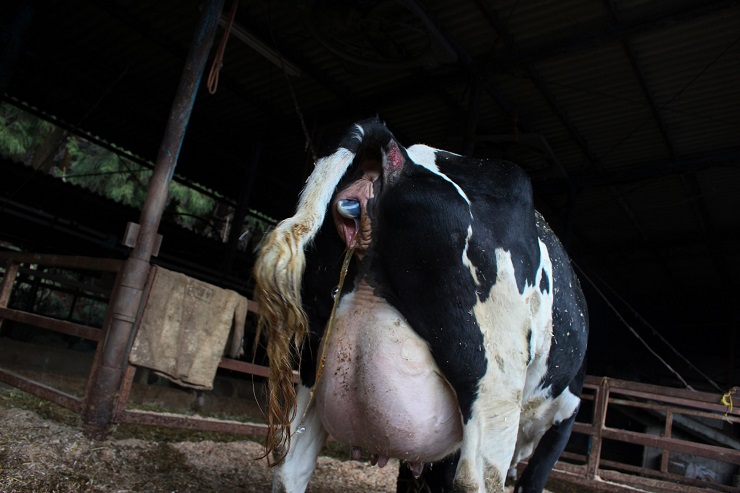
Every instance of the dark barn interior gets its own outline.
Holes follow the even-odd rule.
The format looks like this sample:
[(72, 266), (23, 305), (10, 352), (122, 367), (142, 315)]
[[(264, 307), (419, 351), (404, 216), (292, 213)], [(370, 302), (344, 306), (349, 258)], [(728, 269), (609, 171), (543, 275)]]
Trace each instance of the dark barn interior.
[[(299, 191), (312, 169), (312, 153), (332, 144), (334, 136), (359, 119), (378, 115), (405, 146), (419, 143), (481, 158), (504, 158), (520, 164), (531, 177), (537, 207), (560, 237), (576, 265), (590, 307), (589, 374), (673, 387), (686, 386), (720, 394), (740, 382), (738, 297), (740, 293), (740, 1), (721, 0), (559, 0), (424, 0), (286, 1), (239, 1), (214, 95), (205, 82), (234, 2), (225, 1), (221, 24), (200, 85), (175, 172), (175, 179), (221, 197), (224, 202), (276, 220), (292, 215)], [(145, 167), (155, 160), (204, 1), (198, 0), (48, 0), (3, 2), (0, 71), (1, 104), (20, 107), (109, 148), (125, 150)], [(2, 157), (0, 169), (0, 241), (22, 251), (124, 258), (130, 249), (121, 244), (127, 222), (136, 220), (140, 212)], [(152, 262), (249, 294), (252, 250), (201, 236), (162, 220), (162, 249)]]

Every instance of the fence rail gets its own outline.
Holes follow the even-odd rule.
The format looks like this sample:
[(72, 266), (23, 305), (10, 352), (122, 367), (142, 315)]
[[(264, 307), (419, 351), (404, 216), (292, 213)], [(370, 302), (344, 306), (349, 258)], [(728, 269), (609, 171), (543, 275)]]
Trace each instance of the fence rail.
[[(665, 491), (696, 492), (714, 491), (727, 492), (738, 491), (737, 485), (711, 483), (683, 476), (669, 469), (672, 454), (689, 454), (732, 466), (740, 465), (740, 445), (717, 427), (716, 423), (740, 423), (740, 410), (722, 405), (720, 395), (665, 387), (602, 377), (587, 376), (584, 388), (583, 403), (594, 408), (585, 422), (575, 422), (573, 436), (585, 436), (589, 449), (583, 453), (565, 452), (553, 471), (553, 478), (600, 491)], [(0, 287), (0, 328), (5, 319), (97, 342), (98, 353), (106, 336), (106, 325), (101, 329), (7, 307), (22, 264), (35, 264), (34, 276), (44, 277), (43, 267), (50, 267), (117, 274), (115, 290), (120, 280), (122, 261), (84, 257), (2, 252), (0, 256), (0, 266), (4, 271)], [(127, 363), (121, 370), (123, 374), (122, 383), (115, 398), (113, 418), (115, 423), (129, 423), (260, 436), (266, 434), (266, 425), (159, 412), (135, 410), (127, 407), (136, 368)], [(86, 397), (76, 397), (3, 367), (0, 362), (0, 381), (81, 414)], [(660, 450), (660, 467), (652, 468), (603, 458), (604, 445), (610, 442), (620, 442)], [(639, 430), (629, 430), (607, 425), (608, 416), (626, 411), (645, 414), (662, 425), (662, 433), (658, 435)], [(224, 369), (252, 376), (267, 377), (270, 368), (224, 357), (219, 366)], [(676, 427), (687, 419), (696, 421), (706, 437), (702, 442), (675, 436)], [(248, 309), (252, 314), (258, 311), (257, 305), (250, 301)], [(100, 355), (96, 354), (93, 365), (102, 364)], [(58, 275), (53, 282), (63, 282)], [(128, 361), (128, 353), (123, 360)]]

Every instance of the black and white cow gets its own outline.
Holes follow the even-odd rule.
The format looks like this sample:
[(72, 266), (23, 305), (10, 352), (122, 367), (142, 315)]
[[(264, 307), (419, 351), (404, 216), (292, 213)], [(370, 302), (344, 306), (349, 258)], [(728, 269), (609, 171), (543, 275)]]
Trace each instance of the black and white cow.
[[(381, 468), (389, 458), (398, 458), (418, 476), (429, 463), (454, 469), (432, 488), (436, 491), (503, 492), (506, 473), (530, 454), (529, 464), (514, 491), (540, 491), (568, 439), (580, 400), (587, 335), (587, 316), (584, 298), (564, 249), (534, 206), (530, 181), (521, 169), (510, 162), (472, 159), (423, 145), (402, 148), (385, 125), (375, 118), (353, 125), (332, 153), (319, 160), (300, 197), (296, 215), (281, 222), (264, 240), (254, 269), (271, 365), (269, 450), (274, 451), (274, 492), (304, 492), (313, 472), (318, 453), (329, 435), (352, 447), (355, 455), (364, 449)], [(301, 348), (300, 382), (296, 395), (291, 374), (296, 346)], [(341, 292), (336, 293), (346, 248), (354, 248)], [(328, 323), (333, 329), (321, 344)]]

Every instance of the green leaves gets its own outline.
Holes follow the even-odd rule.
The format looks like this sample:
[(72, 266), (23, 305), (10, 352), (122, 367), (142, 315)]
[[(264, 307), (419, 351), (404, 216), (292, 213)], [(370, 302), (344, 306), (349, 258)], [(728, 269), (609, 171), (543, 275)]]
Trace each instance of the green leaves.
[[(0, 107), (0, 155), (30, 165), (70, 183), (85, 188), (122, 204), (141, 209), (145, 200), (153, 166), (147, 166), (137, 159), (126, 157), (126, 151), (116, 152), (113, 145), (102, 146), (80, 135), (62, 131), (53, 124), (28, 112), (13, 104), (3, 103)], [(233, 224), (233, 207), (224, 200), (218, 200), (215, 193), (206, 194), (186, 185), (173, 181), (170, 185), (167, 205), (162, 220), (175, 222), (182, 226), (205, 235), (226, 241), (229, 227)], [(254, 211), (250, 211), (243, 226), (243, 231), (247, 230), (243, 247), (249, 249), (249, 243), (256, 243), (268, 227), (275, 222)]]
[(9, 104), (1, 104), (0, 109), (0, 154), (17, 161), (29, 162), (35, 149), (52, 129), (53, 125)]

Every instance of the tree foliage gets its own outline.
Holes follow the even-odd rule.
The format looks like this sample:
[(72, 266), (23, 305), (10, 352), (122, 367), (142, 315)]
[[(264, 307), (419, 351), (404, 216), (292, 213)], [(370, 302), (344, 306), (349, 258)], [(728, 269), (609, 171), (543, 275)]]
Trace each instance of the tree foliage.
[[(115, 152), (76, 134), (56, 132), (62, 139), (56, 138), (54, 125), (11, 104), (0, 104), (0, 155), (10, 159), (28, 164), (38, 160), (37, 150), (51, 143), (51, 152), (44, 150), (53, 162), (45, 162), (43, 168), (53, 175), (70, 183), (83, 187), (120, 203), (141, 209), (146, 197), (148, 183), (152, 175), (152, 168), (126, 156), (124, 152)], [(167, 203), (163, 216), (163, 221), (172, 221), (202, 234), (226, 240), (229, 226), (233, 221), (233, 208), (197, 190), (173, 181), (170, 185)], [(256, 212), (246, 218), (245, 227), (252, 242), (242, 241), (243, 248), (250, 248), (250, 244), (259, 240), (272, 221)]]
[(120, 203), (140, 208), (146, 196), (146, 187), (152, 172), (147, 168), (136, 164), (122, 156), (80, 138), (69, 138), (66, 144), (66, 149), (70, 156), (68, 166), (56, 168), (53, 173), (69, 182), (108, 197)]
[[(139, 208), (143, 205), (147, 191), (147, 186), (152, 174), (151, 168), (76, 135), (69, 135), (60, 143), (55, 162), (50, 168), (51, 174), (71, 183), (88, 189), (123, 204)], [(37, 149), (54, 128), (53, 124), (24, 111), (13, 105), (4, 104), (0, 106), (0, 154), (7, 158), (29, 164), (32, 160)], [(171, 220), (195, 230), (213, 229), (212, 223), (217, 204), (216, 200), (187, 186), (171, 182), (164, 220)]]
[(53, 124), (38, 118), (14, 106), (3, 103), (0, 107), (0, 154), (11, 159), (28, 163), (33, 155), (33, 151), (53, 128)]

